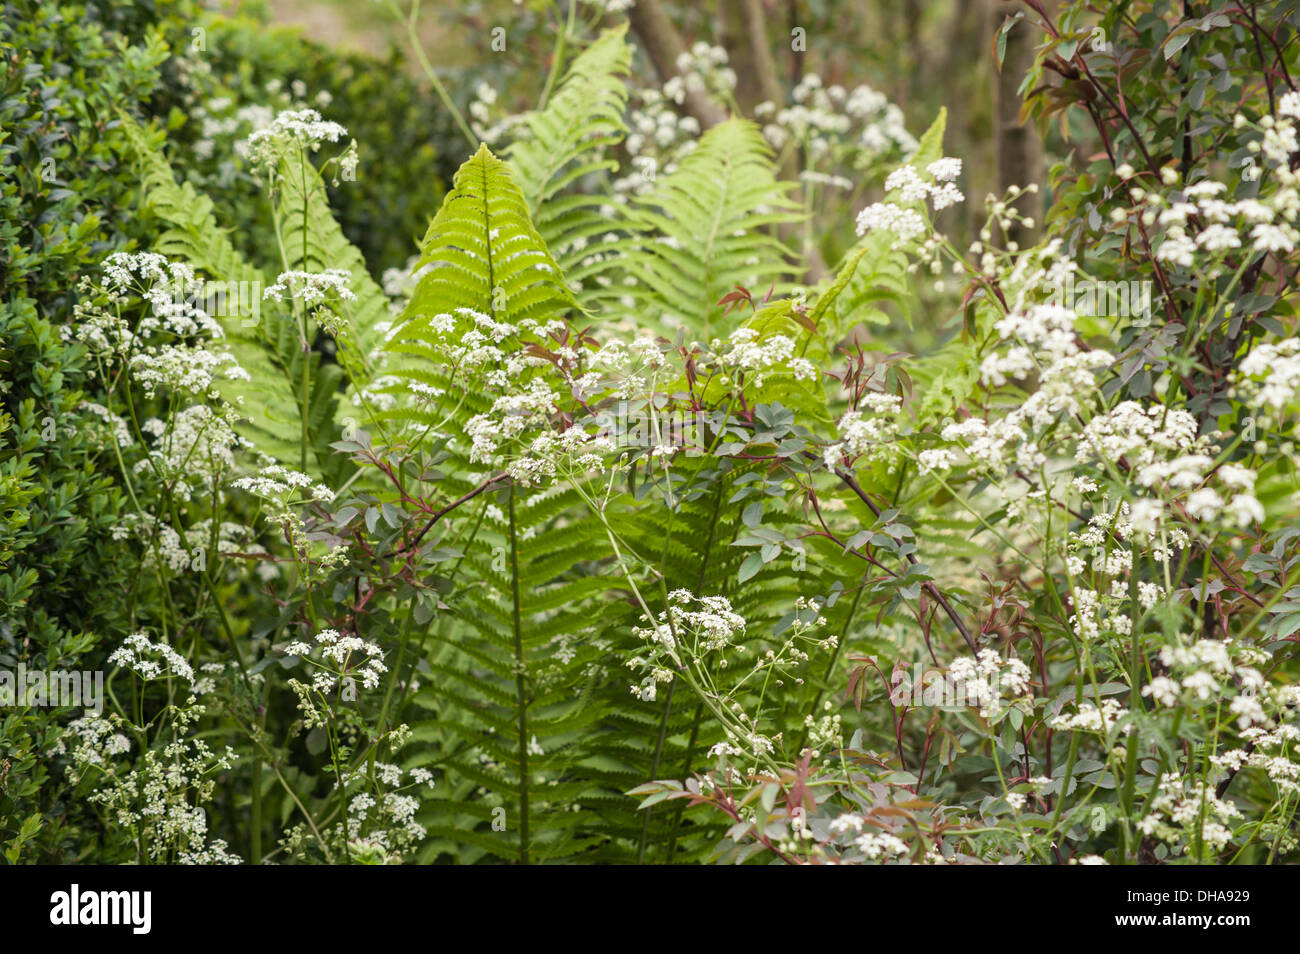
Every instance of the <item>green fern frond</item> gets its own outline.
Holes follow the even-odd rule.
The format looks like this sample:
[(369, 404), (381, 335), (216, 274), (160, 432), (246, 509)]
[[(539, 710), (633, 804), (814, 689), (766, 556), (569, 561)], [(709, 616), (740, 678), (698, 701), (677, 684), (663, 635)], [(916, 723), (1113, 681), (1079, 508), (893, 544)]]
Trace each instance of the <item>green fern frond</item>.
[(577, 306), (560, 269), (531, 221), (527, 204), (507, 164), (483, 147), (457, 171), (453, 183), (424, 240), (417, 269), (427, 267), (388, 345), (391, 352), (431, 356), (429, 343), (437, 337), (427, 324), (432, 317), (468, 309), (515, 326), (526, 319), (541, 324), (564, 317)]
[[(441, 625), (430, 665), (436, 681), (416, 702), (432, 716), (419, 730), (430, 743), (425, 757), (446, 773), (451, 790), (468, 791), (490, 811), (467, 812), (449, 803), (429, 816), (429, 828), (441, 850), (465, 861), (479, 853), (523, 863), (583, 854), (602, 841), (601, 836), (583, 832), (582, 820), (571, 809), (594, 784), (572, 765), (587, 749), (582, 742), (602, 720), (603, 708), (590, 686), (607, 653), (593, 642), (593, 632), (609, 587), (601, 564), (592, 560), (597, 531), (575, 490), (559, 488), (525, 497), (518, 486), (503, 485), (464, 557), (458, 589), (446, 599), (451, 611)], [(532, 223), (526, 202), (508, 166), (484, 147), (462, 166), (426, 237), (418, 267), (427, 268), (385, 348), (396, 390), (414, 382), (436, 388), (462, 402), (434, 413), (408, 409), (407, 416), (416, 423), (460, 426), (491, 397), (465, 394), (443, 369), (442, 337), (431, 321), (451, 314), (461, 328), (473, 325), (467, 310), (519, 328), (564, 320), (576, 306), (559, 268)], [(469, 473), (473, 466), (449, 448), (448, 472)], [(459, 493), (459, 478), (452, 477), (444, 490)]]
[(557, 92), (542, 110), (527, 114), (523, 125), (524, 135), (510, 147), (508, 155), (540, 235), (552, 251), (584, 307), (592, 307), (598, 299), (607, 295), (605, 274), (621, 266), (618, 256), (595, 254), (588, 242), (611, 231), (617, 224), (610, 214), (619, 208), (602, 188), (604, 174), (618, 169), (618, 163), (606, 157), (607, 150), (621, 142), (627, 131), (623, 118), (629, 93), (623, 79), (630, 67), (631, 51), (625, 39), (626, 23), (607, 30), (572, 62)]
[(285, 159), (277, 195), (280, 217), (293, 230), (284, 237), (287, 269), (311, 272), (338, 269), (350, 272), (349, 287), (356, 299), (338, 303), (344, 329), (335, 336), (339, 363), (345, 368), (353, 390), (365, 387), (374, 375), (370, 353), (380, 343), (379, 325), (391, 319), (388, 297), (370, 275), (361, 252), (349, 242), (331, 212), (325, 182), (303, 151)]
[(771, 286), (784, 286), (795, 274), (790, 251), (774, 234), (774, 226), (800, 220), (798, 207), (787, 195), (794, 185), (777, 179), (771, 150), (754, 124), (734, 118), (710, 129), (692, 152), (671, 175), (661, 176), (652, 192), (637, 198), (636, 220), (645, 233), (640, 250), (631, 256), (630, 267), (639, 284), (634, 292), (662, 316), (705, 338), (723, 329), (722, 309), (716, 302), (738, 284), (765, 293)]
[(523, 120), (528, 135), (513, 143), (508, 152), (521, 191), (538, 224), (538, 230), (553, 248), (562, 233), (550, 233), (549, 223), (557, 221), (551, 200), (577, 180), (593, 173), (617, 168), (617, 162), (600, 158), (604, 149), (619, 142), (626, 130), (623, 119), (628, 93), (622, 78), (630, 68), (630, 51), (625, 40), (626, 23), (608, 30), (574, 60), (558, 90), (543, 110), (528, 113)]

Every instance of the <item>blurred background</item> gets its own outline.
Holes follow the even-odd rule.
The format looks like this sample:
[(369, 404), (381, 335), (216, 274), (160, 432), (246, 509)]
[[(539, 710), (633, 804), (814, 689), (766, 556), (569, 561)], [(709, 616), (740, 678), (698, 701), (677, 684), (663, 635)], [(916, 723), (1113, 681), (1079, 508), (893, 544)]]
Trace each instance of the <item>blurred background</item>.
[[(690, 50), (698, 42), (723, 49), (735, 77), (734, 100), (742, 113), (762, 121), (755, 111), (766, 100), (789, 106), (799, 85), (812, 73), (824, 87), (869, 85), (901, 110), (906, 129), (918, 137), (947, 106), (946, 152), (964, 159), (963, 188), (972, 199), (1044, 178), (1043, 151), (1032, 125), (1021, 121), (1021, 86), (1040, 38), (1023, 22), (1008, 30), (1002, 41), (1002, 70), (994, 65), (999, 29), (1022, 5), (1004, 0), (715, 0), (703, 3), (645, 0), (635, 5), (616, 2), (576, 3), (579, 20), (612, 23), (626, 15), (638, 50), (634, 75), (644, 82), (669, 80), (673, 68), (657, 48)], [(452, 3), (423, 1), (415, 30), (427, 56), (462, 109), (468, 109), (481, 83), (497, 91), (494, 114), (518, 113), (533, 106), (550, 61), (559, 22), (568, 16), (568, 3), (503, 0)], [(393, 60), (417, 82), (422, 82), (407, 26), (387, 3), (365, 0), (229, 0), (224, 9), (299, 29), (307, 39), (341, 50)], [(947, 223), (957, 237), (969, 237), (982, 219), (982, 203), (971, 200)], [(493, 29), (505, 28), (505, 49), (493, 48)]]

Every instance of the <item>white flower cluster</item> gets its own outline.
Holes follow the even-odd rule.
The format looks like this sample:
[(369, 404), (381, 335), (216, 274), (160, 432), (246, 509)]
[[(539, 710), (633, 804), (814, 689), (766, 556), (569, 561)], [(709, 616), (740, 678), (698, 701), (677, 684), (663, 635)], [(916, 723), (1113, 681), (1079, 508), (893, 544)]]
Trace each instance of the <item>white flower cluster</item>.
[(737, 76), (728, 64), (728, 55), (725, 47), (712, 45), (698, 40), (689, 51), (684, 51), (678, 56), (675, 66), (679, 75), (669, 78), (663, 86), (663, 94), (665, 98), (679, 105), (683, 103), (688, 92), (705, 92), (725, 96), (736, 88)]
[[(300, 559), (306, 559), (311, 547), (305, 522), (296, 509), (314, 502), (325, 504), (334, 501), (334, 492), (306, 474), (268, 462), (257, 476), (241, 476), (230, 483), (233, 488), (245, 491), (263, 500), (267, 517), (284, 529)], [(332, 551), (321, 564), (327, 568), (343, 558), (345, 551), (339, 547), (336, 553)]]
[(868, 460), (889, 460), (899, 433), (898, 415), (901, 408), (901, 400), (898, 396), (879, 392), (866, 392), (857, 409), (848, 411), (842, 416), (838, 424), (839, 442), (830, 444), (823, 449), (823, 457), (827, 468), (835, 469), (845, 458), (851, 463), (864, 457)]
[(305, 305), (312, 306), (335, 300), (353, 301), (357, 298), (350, 288), (351, 271), (342, 269), (327, 269), (321, 272), (310, 272), (293, 270), (279, 274), (276, 282), (263, 291), (263, 300), (283, 301), (286, 294), (293, 300), (302, 301)]
[(152, 471), (162, 477), (181, 499), (189, 500), (207, 493), (213, 488), (219, 486), (235, 467), (235, 455), (240, 449), (251, 447), (251, 443), (235, 432), (236, 416), (228, 406), (222, 406), (215, 410), (206, 404), (196, 404), (173, 413), (169, 421), (152, 417), (141, 424), (141, 431), (155, 438), (150, 459), (142, 459), (135, 464), (134, 471), (139, 474)]
[[(1161, 502), (1143, 497), (1132, 504), (1122, 500), (1115, 509), (1107, 509), (1103, 500), (1085, 526), (1070, 533), (1067, 542), (1067, 569), (1072, 576), (1080, 577), (1090, 569), (1095, 573), (1115, 577), (1131, 572), (1133, 561), (1133, 549), (1123, 546), (1145, 538), (1147, 543), (1146, 554), (1159, 563), (1169, 559), (1173, 551), (1185, 549), (1190, 541), (1188, 534), (1180, 527), (1165, 528), (1159, 523), (1164, 509)], [(1161, 592), (1156, 584), (1138, 583), (1143, 609), (1149, 608), (1147, 586)], [(1114, 585), (1122, 600), (1127, 600), (1127, 589), (1119, 580)]]
[[(615, 448), (613, 441), (578, 426), (563, 426), (560, 407), (566, 391), (578, 397), (589, 396), (600, 376), (580, 373), (586, 354), (565, 343), (566, 325), (557, 319), (543, 324), (526, 318), (515, 325), (466, 308), (424, 319), (437, 342), (433, 354), (461, 388), (497, 394), (489, 410), (472, 416), (463, 429), (470, 442), (470, 461), (503, 469), (523, 487), (541, 483), (561, 473), (599, 469)], [(415, 406), (441, 397), (441, 389), (416, 383), (404, 386), (402, 397)], [(367, 399), (392, 393), (400, 384), (378, 381)], [(597, 361), (626, 353), (611, 347), (595, 357)]]
[(129, 737), (121, 731), (122, 726), (120, 718), (114, 715), (107, 718), (95, 715), (86, 715), (70, 722), (65, 728), (57, 741), (49, 750), (49, 755), (70, 755), (74, 775), (81, 775), (87, 767), (106, 767), (114, 757), (129, 753), (131, 745)]
[[(629, 132), (623, 144), (631, 159), (627, 174), (614, 180), (612, 187), (615, 194), (621, 201), (628, 195), (649, 193), (654, 187), (659, 174), (670, 175), (677, 170), (680, 161), (693, 151), (698, 142), (701, 128), (694, 116), (680, 114), (669, 97), (660, 89), (646, 88), (632, 91), (630, 98), (633, 104), (629, 116)], [(587, 239), (574, 239), (574, 248), (580, 251), (586, 247)], [(583, 264), (594, 263), (594, 257)]]
[(169, 524), (148, 513), (126, 513), (121, 515), (119, 522), (113, 529), (113, 539), (124, 540), (134, 535), (143, 543), (142, 566), (156, 570), (164, 567), (174, 571), (181, 571), (191, 568), (194, 555), (181, 534)]
[(629, 668), (649, 673), (642, 683), (631, 687), (631, 692), (644, 701), (653, 701), (657, 695), (657, 683), (673, 681), (675, 670), (681, 668), (689, 660), (734, 647), (735, 638), (745, 633), (746, 621), (732, 610), (729, 600), (719, 596), (698, 597), (685, 590), (675, 590), (669, 594), (668, 608), (653, 622), (645, 616), (642, 621), (651, 624), (650, 628), (634, 628), (633, 634), (646, 643), (647, 654), (634, 656), (627, 664)]
[(1232, 832), (1228, 825), (1242, 815), (1236, 807), (1215, 794), (1214, 787), (1202, 779), (1185, 777), (1173, 771), (1161, 776), (1156, 796), (1149, 802), (1147, 814), (1137, 823), (1138, 831), (1171, 845), (1185, 845), (1195, 840), (1214, 849), (1222, 849), (1231, 841)]
[(916, 150), (917, 142), (906, 130), (902, 110), (874, 88), (864, 84), (848, 90), (839, 85), (825, 86), (818, 74), (810, 72), (792, 90), (793, 103), (780, 109), (772, 102), (760, 103), (755, 110), (756, 117), (766, 121), (762, 132), (775, 149), (782, 149), (792, 141), (804, 147), (809, 162), (814, 165), (825, 157), (840, 164), (846, 159), (849, 167), (861, 170), (891, 151), (906, 153)]
[(554, 478), (562, 471), (569, 474), (584, 473), (602, 469), (607, 466), (610, 457), (617, 449), (617, 443), (607, 435), (592, 434), (578, 426), (571, 426), (562, 431), (543, 430), (527, 445), (527, 453), (513, 458), (506, 465), (506, 471), (520, 486), (530, 487)]
[[(76, 326), (63, 330), (64, 337), (80, 340), (100, 359), (125, 360), (135, 381), (152, 400), (161, 389), (215, 402), (221, 398), (215, 386), (218, 379), (245, 380), (250, 379), (229, 351), (211, 347), (210, 341), (224, 337), (221, 326), (191, 300), (204, 292), (189, 266), (170, 262), (160, 254), (146, 253), (113, 253), (103, 263), (104, 286), (97, 288), (87, 280), (82, 288), (103, 293), (114, 308), (82, 303), (75, 308)], [(138, 296), (151, 310), (137, 319), (134, 326), (122, 314), (123, 306)]]
[[(1256, 125), (1239, 113), (1234, 124), (1237, 130), (1253, 125), (1262, 135), (1246, 144), (1249, 152), (1264, 154), (1272, 185), (1255, 196), (1229, 201), (1221, 197), (1229, 190), (1224, 182), (1204, 178), (1166, 196), (1134, 187), (1129, 190), (1134, 199), (1142, 202), (1141, 221), (1146, 227), (1159, 226), (1163, 237), (1155, 255), (1159, 261), (1185, 268), (1194, 268), (1198, 251), (1210, 256), (1210, 276), (1216, 275), (1223, 254), (1248, 245), (1254, 252), (1289, 254), (1300, 244), (1300, 232), (1295, 225), (1300, 208), (1300, 180), (1291, 163), (1298, 150), (1294, 93), (1279, 100), (1279, 117), (1266, 116)], [(1255, 166), (1253, 158), (1242, 170), (1242, 182), (1255, 182), (1264, 170)], [(1168, 166), (1161, 172), (1165, 186), (1175, 186), (1180, 178), (1176, 170)], [(1123, 179), (1134, 175), (1131, 167), (1121, 166), (1117, 171)]]
[(911, 206), (929, 201), (934, 211), (938, 212), (964, 200), (964, 196), (953, 181), (961, 174), (961, 159), (943, 158), (929, 164), (923, 174), (912, 165), (904, 165), (893, 171), (886, 179), (885, 188), (891, 194), (896, 193), (903, 205), (890, 201), (874, 203), (860, 212), (857, 221), (857, 235), (862, 236), (873, 230), (885, 230), (891, 232), (901, 241), (909, 241), (927, 231), (928, 226), (919, 211)]
[[(528, 134), (528, 128), (524, 121), (528, 118), (528, 113), (503, 113), (504, 103), (500, 103), (497, 89), (487, 82), (481, 82), (476, 86), (474, 97), (468, 108), (470, 126), (475, 135), (483, 142), (494, 146), (498, 143), (513, 138), (519, 138)], [(498, 114), (498, 120), (494, 123), (492, 119), (494, 113)]]
[[(1300, 728), (1290, 724), (1282, 724), (1269, 729), (1259, 726), (1251, 727), (1241, 733), (1251, 746), (1249, 751), (1243, 748), (1232, 749), (1212, 758), (1212, 762), (1222, 770), (1234, 772), (1247, 768), (1261, 770), (1284, 796), (1300, 794), (1300, 758), (1295, 747), (1300, 740)], [(1289, 687), (1289, 701), (1293, 705), (1300, 701), (1300, 695), (1294, 687)]]
[[(885, 863), (900, 860), (912, 850), (901, 835), (906, 833), (905, 827), (894, 815), (847, 811), (831, 819), (825, 828), (825, 835), (817, 838), (824, 853), (829, 848), (839, 848), (842, 852), (833, 860), (839, 864)], [(817, 836), (821, 829), (821, 825), (814, 825), (812, 835)], [(897, 826), (892, 832), (884, 826)]]
[[(1107, 736), (1117, 724), (1129, 714), (1128, 710), (1115, 700), (1108, 698), (1102, 700), (1100, 706), (1090, 701), (1081, 702), (1073, 715), (1060, 715), (1049, 719), (1049, 725), (1054, 729), (1080, 731)], [(1136, 730), (1135, 725), (1130, 722), (1123, 727), (1126, 734), (1133, 734)]]
[(221, 397), (215, 383), (219, 378), (248, 381), (249, 377), (231, 353), (210, 350), (204, 347), (165, 344), (158, 346), (150, 346), (130, 357), (129, 366), (133, 377), (141, 386), (146, 396), (151, 399), (164, 389), (208, 400), (217, 400)]
[(1143, 224), (1159, 225), (1163, 238), (1155, 254), (1159, 261), (1186, 268), (1194, 267), (1198, 252), (1204, 252), (1213, 258), (1247, 244), (1255, 251), (1288, 253), (1295, 250), (1300, 235), (1294, 226), (1296, 194), (1294, 188), (1277, 190), (1266, 195), (1264, 199), (1246, 198), (1236, 201), (1227, 201), (1220, 197), (1228, 188), (1223, 182), (1203, 180), (1165, 198), (1157, 193), (1144, 194)]
[[(1015, 291), (1007, 314), (994, 324), (1001, 344), (980, 363), (980, 378), (987, 389), (999, 388), (1014, 382), (1034, 382), (1027, 396), (1017, 405), (988, 421), (973, 417), (945, 425), (940, 435), (944, 441), (956, 443), (978, 470), (993, 472), (1015, 467), (1033, 483), (1048, 457), (1038, 443), (1050, 430), (1057, 443), (1062, 436), (1058, 423), (1065, 422), (1068, 434), (1076, 418), (1083, 416), (1100, 397), (1094, 373), (1115, 360), (1108, 352), (1084, 347), (1076, 331), (1077, 314), (1056, 302), (1038, 303), (1031, 300), (1034, 290), (1062, 283), (1075, 266), (1058, 257), (1059, 242), (1050, 242), (1039, 255), (1023, 257), (1004, 284)], [(926, 470), (941, 470), (959, 460), (954, 454), (930, 453), (925, 461)]]
[(1278, 699), (1257, 667), (1270, 657), (1262, 651), (1233, 642), (1214, 639), (1202, 639), (1187, 645), (1164, 646), (1160, 652), (1160, 660), (1168, 674), (1155, 676), (1141, 691), (1164, 707), (1171, 708), (1192, 699), (1199, 703), (1209, 702), (1216, 706), (1226, 702), (1228, 711), (1237, 718), (1239, 728), (1243, 730), (1270, 722), (1263, 704)]
[[(1125, 401), (1091, 420), (1081, 433), (1075, 460), (1082, 462), (1094, 457), (1107, 461), (1126, 460), (1134, 472), (1135, 485), (1160, 492), (1169, 500), (1183, 496), (1182, 506), (1194, 520), (1210, 521), (1224, 515), (1233, 525), (1243, 527), (1264, 520), (1264, 509), (1254, 495), (1255, 471), (1230, 462), (1212, 470), (1215, 461), (1208, 455), (1209, 437), (1197, 435), (1197, 419), (1186, 410), (1154, 404), (1145, 406), (1134, 401)], [(1152, 533), (1161, 525), (1166, 512), (1161, 500), (1142, 499), (1134, 503), (1133, 524), (1144, 533)], [(1219, 489), (1205, 485), (1213, 478)]]
[(174, 675), (192, 684), (195, 677), (194, 670), (187, 660), (164, 642), (152, 643), (144, 633), (134, 633), (125, 638), (122, 645), (109, 656), (108, 663), (130, 669), (145, 680), (159, 679), (167, 675)]
[(383, 650), (378, 644), (355, 635), (343, 634), (334, 629), (322, 629), (315, 637), (314, 644), (296, 640), (283, 648), (287, 655), (298, 657), (316, 670), (312, 675), (311, 689), (324, 697), (338, 689), (345, 694), (359, 682), (364, 689), (371, 690), (378, 688), (382, 674), (388, 671), (382, 660)]
[[(111, 435), (113, 443), (123, 449), (130, 447), (135, 443), (126, 419), (95, 402), (83, 401), (76, 410), (98, 420), (87, 429), (93, 432), (91, 437), (98, 437), (105, 429)], [(101, 446), (111, 446), (113, 445), (101, 441)]]
[(109, 762), (94, 765), (105, 776), (105, 784), (92, 793), (89, 801), (104, 806), (118, 826), (134, 833), (140, 863), (176, 863), (188, 865), (239, 864), (241, 859), (232, 853), (223, 839), (208, 840), (207, 813), (202, 804), (211, 800), (215, 787), (215, 774), (232, 768), (236, 755), (228, 746), (224, 753), (213, 752), (204, 740), (187, 735), (204, 709), (193, 705), (176, 713), (176, 740), (143, 752), (141, 767), (123, 773)]
[(734, 330), (729, 336), (726, 348), (720, 356), (721, 363), (726, 368), (744, 373), (746, 382), (760, 388), (770, 373), (789, 374), (796, 380), (812, 381), (817, 379), (818, 371), (810, 360), (795, 355), (796, 342), (785, 334), (772, 334), (762, 337), (758, 330), (745, 325)]
[(1275, 411), (1282, 411), (1294, 404), (1300, 391), (1300, 338), (1289, 338), (1279, 342), (1262, 342), (1254, 346), (1238, 365), (1237, 396), (1247, 403), (1265, 405)]
[(948, 675), (954, 687), (967, 704), (978, 706), (981, 718), (996, 718), (1002, 711), (1008, 701), (1032, 700), (1032, 673), (1022, 661), (1014, 657), (1004, 659), (994, 650), (982, 649), (975, 660), (965, 657), (958, 658), (950, 665)]
[(860, 212), (856, 221), (857, 235), (862, 236), (873, 231), (889, 231), (902, 242), (907, 242), (926, 232), (927, 228), (925, 220), (917, 210), (899, 206), (893, 203), (874, 203)]
[(289, 149), (295, 146), (311, 152), (317, 151), (324, 142), (337, 143), (347, 135), (347, 129), (336, 122), (323, 120), (319, 113), (312, 109), (298, 109), (281, 112), (266, 126), (252, 133), (248, 139), (237, 146), (237, 151), (244, 155), (254, 167), (259, 167), (272, 172)]
[[(688, 94), (698, 93), (728, 99), (736, 83), (736, 75), (729, 66), (726, 50), (700, 41), (682, 53), (676, 64), (677, 74), (668, 78), (661, 87), (631, 88), (629, 98), (628, 133), (623, 145), (631, 160), (626, 172), (613, 181), (612, 188), (616, 202), (626, 204), (629, 196), (644, 194), (653, 190), (659, 175), (671, 175), (698, 144), (701, 128), (697, 118), (679, 111)], [(587, 238), (579, 238), (556, 252), (564, 254), (571, 250), (581, 251), (587, 244)], [(584, 269), (600, 261), (604, 256), (598, 251), (581, 262)], [(597, 275), (597, 281), (603, 285), (610, 283), (608, 277)], [(631, 6), (629, 0), (614, 0)]]
[(205, 287), (188, 264), (170, 261), (160, 254), (147, 252), (132, 253), (114, 252), (102, 263), (103, 289), (111, 303), (121, 303), (136, 295), (149, 302), (152, 313), (141, 318), (134, 332), (143, 338), (158, 332), (165, 332), (179, 337), (200, 336), (218, 339), (223, 337), (223, 330), (220, 324), (194, 302), (204, 297)]
[(348, 803), (346, 830), (349, 854), (364, 863), (384, 863), (400, 860), (401, 853), (420, 843), (426, 837), (426, 829), (414, 819), (421, 805), (415, 797), (390, 790), (377, 798), (368, 792), (362, 792), (353, 796)]
[(328, 503), (334, 499), (334, 493), (324, 485), (313, 480), (310, 476), (277, 464), (271, 464), (263, 468), (259, 476), (248, 476), (239, 478), (233, 482), (233, 486), (270, 501), (285, 503), (296, 493), (299, 500), (316, 500)]

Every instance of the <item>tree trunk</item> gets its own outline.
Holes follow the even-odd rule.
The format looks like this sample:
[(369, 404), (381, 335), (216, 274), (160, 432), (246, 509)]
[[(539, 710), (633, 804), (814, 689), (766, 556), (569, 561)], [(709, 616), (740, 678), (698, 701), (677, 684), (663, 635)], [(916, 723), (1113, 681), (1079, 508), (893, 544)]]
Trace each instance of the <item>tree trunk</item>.
[[(1004, 192), (1012, 185), (1027, 186), (1042, 179), (1042, 151), (1038, 135), (1032, 124), (1023, 124), (1020, 119), (1021, 98), (1018, 91), (1022, 81), (1034, 62), (1035, 54), (1035, 35), (1030, 25), (1022, 21), (1012, 27), (1006, 38), (1005, 53), (1000, 71), (995, 71), (993, 82), (996, 160), (998, 192)], [(1023, 195), (1014, 204), (1021, 213), (1034, 219), (1035, 228), (1030, 230), (1016, 225), (1006, 237), (1023, 247), (1032, 244), (1042, 218), (1038, 210), (1039, 196)], [(1007, 3), (993, 2), (991, 12), (994, 37), (1012, 8)]]
[[(657, 0), (638, 0), (628, 13), (632, 28), (640, 40), (661, 78), (666, 80), (678, 74), (676, 63), (685, 48), (680, 36)], [(719, 124), (727, 118), (727, 112), (705, 91), (687, 91), (683, 105), (687, 113), (698, 121), (702, 130)]]

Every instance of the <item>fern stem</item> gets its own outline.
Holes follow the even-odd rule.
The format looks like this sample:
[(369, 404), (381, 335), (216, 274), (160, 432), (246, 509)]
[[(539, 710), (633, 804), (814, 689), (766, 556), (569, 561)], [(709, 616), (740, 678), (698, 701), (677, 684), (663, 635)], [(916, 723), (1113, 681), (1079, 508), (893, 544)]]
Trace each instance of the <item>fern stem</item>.
[[(716, 535), (722, 497), (722, 484), (719, 480), (710, 519), (709, 532), (697, 579), (696, 590), (698, 594), (703, 589)], [(704, 708), (698, 704), (692, 720), (691, 730), (682, 775), (688, 774)], [(654, 766), (656, 775), (666, 732), (672, 701), (672, 689), (677, 685), (675, 681), (671, 684), (654, 758)], [(670, 862), (675, 849), (677, 832), (684, 806), (679, 802), (671, 822), (671, 834), (667, 856)], [(642, 841), (638, 856), (640, 863), (648, 832), (650, 810), (647, 810), (642, 834)], [(666, 564), (668, 544), (666, 539), (662, 560)]]
[[(660, 721), (656, 742), (653, 753), (650, 776), (651, 780), (657, 778), (671, 713), (673, 700), (678, 680), (674, 679), (669, 685)], [(637, 864), (643, 864), (648, 843), (649, 829), (653, 805), (643, 810), (643, 821), (637, 854)]]
[(522, 637), (518, 559), (518, 547), (515, 500), (516, 489), (512, 484), (509, 495), (510, 567), (511, 573), (512, 605), (512, 622), (514, 639), (516, 700), (518, 718), (519, 784), (520, 814), (520, 864), (529, 865), (528, 747), (525, 674)]
[[(688, 739), (682, 770), (679, 774), (684, 778), (689, 774), (690, 769), (698, 742), (699, 732), (704, 713), (704, 707), (701, 703), (697, 705), (691, 721), (691, 729)], [(666, 864), (672, 864), (674, 859), (681, 827), (681, 821), (685, 808), (685, 804), (679, 801), (675, 808), (673, 816), (670, 822), (670, 835), (667, 849)]]
[(538, 111), (544, 109), (552, 92), (565, 56), (568, 36), (573, 30), (577, 0), (570, 0), (567, 24), (561, 24), (558, 9), (554, 3), (550, 4), (556, 13), (558, 34), (556, 44), (547, 78), (537, 106)]

